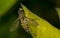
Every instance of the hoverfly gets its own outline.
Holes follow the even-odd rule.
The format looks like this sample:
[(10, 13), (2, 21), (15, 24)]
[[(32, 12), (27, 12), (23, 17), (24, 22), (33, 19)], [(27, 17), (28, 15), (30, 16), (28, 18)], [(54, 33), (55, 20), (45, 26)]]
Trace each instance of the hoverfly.
[(38, 24), (33, 20), (35, 19), (31, 19), (27, 17), (26, 17), (24, 13), (25, 13), (22, 7), (20, 9), (19, 7), (18, 13), (19, 17), (15, 20), (9, 30), (10, 31), (12, 32), (16, 30), (18, 27), (20, 23), (19, 22), (20, 19), (21, 23), (21, 24), (25, 31), (29, 33), (29, 25), (28, 27), (29, 24), (28, 23), (36, 25)]

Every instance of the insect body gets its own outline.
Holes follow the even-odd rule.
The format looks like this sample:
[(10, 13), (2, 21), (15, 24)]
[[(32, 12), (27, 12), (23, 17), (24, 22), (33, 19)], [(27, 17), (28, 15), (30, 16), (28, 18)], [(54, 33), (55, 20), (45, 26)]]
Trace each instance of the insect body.
[(27, 23), (29, 19), (26, 18), (24, 14), (24, 12), (22, 8), (19, 8), (18, 14), (19, 16), (13, 23), (9, 30), (9, 31), (13, 32), (14, 31), (18, 28), (19, 24), (19, 21), (18, 20), (22, 21), (21, 22), (22, 27), (28, 32), (28, 27), (27, 26), (28, 24)]
[(36, 20), (35, 22), (34, 19), (29, 19), (31, 18), (26, 17), (24, 13), (25, 13), (23, 9), (21, 8), (19, 8), (18, 15), (19, 15), (18, 19), (14, 21), (12, 26), (10, 27), (10, 31), (13, 31), (17, 29), (19, 25), (19, 21), (18, 20), (22, 21), (21, 22), (21, 24), (24, 29), (25, 30), (27, 30), (25, 31), (29, 33), (29, 24), (32, 25), (30, 24), (34, 25), (38, 25), (37, 24)]

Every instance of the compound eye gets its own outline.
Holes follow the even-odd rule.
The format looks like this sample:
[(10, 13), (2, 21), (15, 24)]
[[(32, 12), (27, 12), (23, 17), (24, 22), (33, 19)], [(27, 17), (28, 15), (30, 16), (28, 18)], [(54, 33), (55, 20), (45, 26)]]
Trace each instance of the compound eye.
[(19, 8), (18, 14), (20, 15), (24, 13), (24, 10), (21, 8)]
[(20, 10), (19, 8), (20, 12), (24, 12), (24, 11), (21, 7)]

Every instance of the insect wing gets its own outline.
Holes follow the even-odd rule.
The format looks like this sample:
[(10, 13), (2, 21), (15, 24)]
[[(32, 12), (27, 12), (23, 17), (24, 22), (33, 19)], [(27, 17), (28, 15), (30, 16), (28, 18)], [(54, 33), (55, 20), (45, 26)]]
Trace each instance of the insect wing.
[(19, 25), (19, 21), (17, 20), (18, 21), (14, 21), (12, 24), (12, 25), (9, 30), (11, 32), (15, 31), (18, 27)]
[(35, 26), (39, 24), (34, 20), (32, 21), (31, 21), (34, 26), (35, 24)]

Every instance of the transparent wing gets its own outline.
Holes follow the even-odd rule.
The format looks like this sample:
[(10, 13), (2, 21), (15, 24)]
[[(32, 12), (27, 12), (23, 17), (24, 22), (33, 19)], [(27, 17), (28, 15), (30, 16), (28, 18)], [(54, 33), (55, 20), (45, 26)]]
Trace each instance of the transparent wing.
[(38, 20), (36, 19), (32, 19), (28, 18), (30, 23), (33, 25), (37, 26), (39, 24), (34, 20)]
[(32, 24), (36, 26), (39, 25), (33, 18), (31, 21)]
[(15, 31), (18, 27), (19, 25), (19, 21), (17, 20), (13, 22), (12, 25), (9, 30), (11, 32)]

